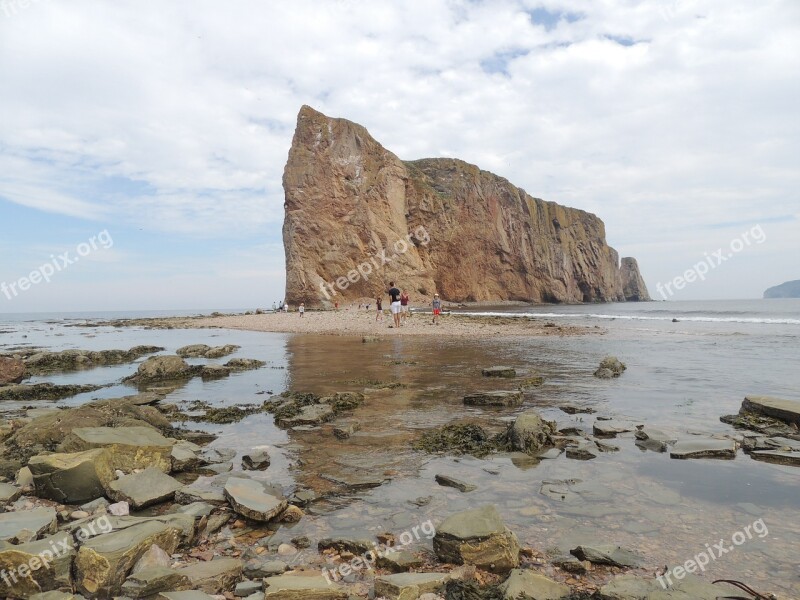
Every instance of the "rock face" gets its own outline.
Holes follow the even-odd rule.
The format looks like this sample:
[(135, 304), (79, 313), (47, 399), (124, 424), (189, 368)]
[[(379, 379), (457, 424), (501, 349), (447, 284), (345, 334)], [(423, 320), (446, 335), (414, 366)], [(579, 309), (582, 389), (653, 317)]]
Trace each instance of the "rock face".
[(765, 291), (763, 296), (765, 299), (782, 298), (800, 298), (800, 280), (792, 280), (770, 288)]
[(287, 275), (287, 302), (328, 306), (337, 301), (374, 296), (393, 278), (414, 295), (431, 296), (436, 291), (449, 301), (595, 302), (650, 299), (634, 260), (626, 260), (621, 268), (617, 252), (606, 244), (604, 222), (590, 213), (534, 198), (504, 179), (459, 160), (444, 158), (404, 162), (378, 144), (364, 127), (343, 119), (332, 119), (306, 106), (302, 107), (283, 179), (285, 194), (285, 218), (283, 230)]

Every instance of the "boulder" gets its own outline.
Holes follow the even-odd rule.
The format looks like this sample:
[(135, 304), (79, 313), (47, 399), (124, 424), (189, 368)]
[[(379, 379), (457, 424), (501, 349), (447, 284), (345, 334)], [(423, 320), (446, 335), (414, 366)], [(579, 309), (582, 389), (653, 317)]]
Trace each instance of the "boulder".
[(154, 467), (150, 467), (140, 472), (124, 476), (108, 484), (108, 493), (114, 501), (126, 501), (135, 511), (146, 507), (173, 499), (176, 491), (182, 488), (183, 484)]
[(143, 569), (129, 576), (121, 588), (121, 593), (126, 597), (137, 600), (151, 597), (161, 592), (187, 590), (191, 589), (192, 585), (188, 577), (171, 568), (162, 566), (156, 566)]
[(445, 573), (399, 573), (391, 575), (376, 577), (374, 584), (375, 596), (386, 598), (390, 600), (416, 600), (423, 594), (436, 592), (443, 587), (449, 578), (449, 574)]
[(24, 379), (26, 372), (26, 368), (25, 363), (21, 360), (8, 357), (0, 357), (0, 385), (5, 385), (15, 383), (19, 383)]
[(288, 506), (287, 499), (270, 494), (263, 484), (254, 480), (232, 477), (225, 483), (224, 493), (234, 511), (248, 519), (260, 522), (268, 522), (280, 515)]
[(473, 406), (506, 407), (518, 406), (522, 401), (522, 392), (517, 390), (510, 391), (498, 391), (476, 392), (464, 396), (463, 401), (464, 405)]
[(670, 449), (670, 458), (679, 459), (702, 458), (714, 458), (731, 459), (735, 458), (737, 446), (733, 440), (710, 438), (698, 438), (679, 441)]
[(619, 377), (626, 369), (626, 365), (620, 361), (617, 357), (611, 356), (606, 356), (601, 362), (598, 368), (594, 373), (594, 376), (603, 379), (609, 379)]
[(538, 573), (529, 570), (513, 569), (506, 580), (499, 586), (499, 590), (505, 600), (517, 600), (521, 598), (529, 598), (535, 600), (557, 600), (570, 597), (571, 592), (570, 587), (552, 580)]
[(122, 380), (134, 383), (146, 383), (162, 381), (177, 380), (190, 378), (193, 374), (193, 370), (184, 359), (179, 356), (173, 355), (162, 355), (149, 358), (140, 364), (135, 374)]
[(514, 368), (505, 366), (496, 366), (482, 369), (482, 375), (486, 377), (491, 377), (512, 378), (516, 377), (516, 372)]
[(533, 454), (552, 444), (551, 435), (555, 433), (556, 427), (554, 422), (545, 421), (537, 412), (531, 410), (520, 414), (508, 430), (508, 439), (513, 449), (519, 451)]
[[(34, 594), (61, 589), (72, 589), (71, 565), (75, 554), (74, 541), (68, 533), (62, 532), (48, 538), (19, 545), (0, 548), (0, 572), (7, 576), (0, 578), (0, 596), (6, 598), (26, 598)], [(16, 578), (7, 575), (11, 573), (16, 574)]]
[(32, 457), (27, 464), (32, 474), (37, 496), (53, 500), (65, 504), (82, 504), (104, 496), (106, 488), (115, 476), (110, 454), (104, 447), (73, 453), (59, 453)]
[(98, 448), (106, 448), (110, 454), (113, 468), (128, 472), (153, 466), (166, 473), (170, 472), (172, 463), (171, 452), (175, 441), (165, 437), (155, 429), (147, 427), (80, 427), (72, 430), (59, 447), (65, 452), (78, 452)]
[(747, 396), (744, 400), (740, 410), (740, 414), (753, 413), (777, 419), (789, 424), (800, 425), (800, 401), (788, 400), (771, 397), (761, 396)]
[(38, 507), (28, 510), (0, 513), (0, 542), (5, 541), (13, 543), (25, 543), (39, 538), (45, 534), (54, 534), (57, 530), (57, 518), (55, 509), (51, 507)]
[(241, 579), (243, 570), (243, 563), (240, 559), (228, 558), (220, 558), (214, 560), (196, 563), (177, 569), (178, 573), (187, 577), (191, 584), (192, 589), (202, 591), (208, 594), (220, 594), (225, 591), (232, 591), (237, 582)]
[(147, 520), (126, 528), (97, 536), (85, 542), (79, 549), (74, 568), (76, 586), (79, 592), (90, 597), (107, 598), (120, 594), (122, 585), (134, 566), (151, 546), (157, 545), (170, 554), (175, 552), (183, 533), (180, 527), (155, 520)]
[(334, 583), (323, 576), (279, 575), (264, 579), (264, 587), (265, 591), (264, 600), (347, 600), (349, 594), (347, 589)]
[(441, 562), (459, 564), (471, 564), (483, 569), (495, 572), (507, 572), (519, 566), (519, 543), (515, 534), (506, 527), (494, 506), (489, 505), (455, 514), (446, 519), (437, 529), (433, 541), (434, 550)]

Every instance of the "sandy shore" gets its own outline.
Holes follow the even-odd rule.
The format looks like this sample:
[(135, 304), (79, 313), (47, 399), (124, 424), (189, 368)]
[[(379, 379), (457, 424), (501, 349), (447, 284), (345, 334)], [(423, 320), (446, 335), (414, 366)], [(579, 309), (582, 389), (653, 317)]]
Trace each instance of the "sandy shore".
[(429, 335), (455, 337), (538, 336), (568, 336), (604, 333), (603, 329), (552, 323), (545, 320), (514, 317), (478, 317), (443, 314), (438, 325), (431, 324), (432, 314), (416, 313), (404, 321), (399, 329), (390, 326), (394, 322), (388, 312), (376, 323), (376, 312), (349, 308), (336, 311), (308, 311), (302, 318), (298, 312), (243, 315), (228, 315), (186, 318), (140, 319), (106, 323), (121, 326), (144, 326), (158, 328), (221, 328), (254, 331), (334, 335)]

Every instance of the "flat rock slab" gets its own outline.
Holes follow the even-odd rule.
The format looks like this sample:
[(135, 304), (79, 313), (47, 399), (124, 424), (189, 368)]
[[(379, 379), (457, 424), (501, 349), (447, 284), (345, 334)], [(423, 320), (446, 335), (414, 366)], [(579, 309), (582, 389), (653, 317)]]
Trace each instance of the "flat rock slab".
[(484, 406), (507, 407), (519, 405), (522, 401), (522, 392), (515, 390), (510, 391), (499, 391), (477, 392), (466, 395), (463, 399), (464, 404), (470, 406)]
[(670, 458), (679, 459), (702, 458), (710, 458), (731, 459), (735, 458), (736, 452), (736, 443), (732, 440), (709, 438), (692, 439), (679, 441), (670, 449)]
[(16, 501), (21, 496), (22, 492), (21, 488), (4, 482), (0, 482), (0, 506)]
[(610, 545), (600, 545), (594, 546), (582, 545), (570, 550), (570, 553), (580, 560), (586, 560), (595, 564), (600, 564), (621, 567), (636, 567), (641, 566), (643, 560), (641, 556), (632, 551), (624, 549), (618, 546)]
[(158, 600), (214, 600), (213, 597), (203, 592), (195, 590), (191, 590), (189, 591), (165, 592), (160, 593), (156, 598)]
[(78, 452), (98, 448), (106, 448), (110, 453), (113, 467), (128, 472), (153, 466), (166, 473), (170, 472), (172, 463), (171, 454), (174, 441), (165, 437), (155, 428), (136, 426), (138, 427), (99, 427), (75, 428), (60, 445), (63, 452)]
[(556, 600), (569, 597), (571, 593), (569, 586), (552, 580), (540, 574), (527, 570), (513, 569), (507, 580), (501, 584), (499, 589), (505, 600), (516, 600), (520, 598), (532, 598), (538, 600)]
[(225, 483), (224, 493), (234, 511), (239, 514), (249, 519), (260, 522), (267, 522), (275, 518), (287, 508), (288, 504), (285, 498), (278, 497), (268, 492), (263, 484), (254, 480), (232, 477)]
[(512, 378), (516, 377), (516, 372), (514, 368), (505, 366), (493, 366), (495, 367), (484, 368), (482, 371), (482, 375), (486, 377), (491, 377)]
[(682, 580), (672, 579), (672, 585), (665, 580), (665, 586), (656, 579), (642, 577), (630, 574), (619, 576), (600, 588), (596, 595), (601, 600), (714, 600), (722, 596), (732, 595), (736, 588), (719, 585), (714, 585), (709, 581), (692, 574), (686, 574)]
[(400, 550), (377, 555), (376, 565), (380, 568), (383, 568), (395, 573), (407, 572), (420, 567), (424, 564), (423, 560), (415, 555), (411, 552), (404, 550)]
[(150, 467), (139, 473), (124, 476), (108, 484), (109, 495), (116, 501), (127, 501), (132, 509), (137, 510), (153, 505), (165, 502), (174, 498), (176, 491), (180, 490), (184, 485), (154, 467)]
[(39, 507), (29, 510), (0, 513), (0, 541), (8, 541), (14, 543), (23, 543), (37, 539), (47, 533), (55, 533), (57, 528), (57, 519), (55, 509), (50, 507)]
[(178, 574), (185, 575), (190, 581), (193, 589), (202, 591), (209, 594), (220, 594), (233, 588), (237, 582), (241, 579), (244, 565), (242, 560), (231, 558), (222, 558), (214, 560), (195, 563), (177, 570)]
[(449, 574), (445, 573), (400, 573), (376, 578), (374, 584), (375, 597), (384, 597), (390, 600), (415, 600), (425, 593), (434, 593), (444, 585), (449, 578)]
[(442, 486), (454, 488), (464, 493), (470, 492), (476, 490), (477, 486), (443, 474), (437, 474), (435, 477), (435, 481)]
[(349, 593), (347, 589), (334, 583), (322, 576), (302, 576), (281, 575), (264, 579), (265, 600), (347, 600)]
[(292, 417), (278, 419), (276, 422), (278, 426), (286, 428), (304, 425), (319, 425), (335, 418), (336, 414), (334, 409), (331, 405), (323, 403), (324, 404), (314, 404), (305, 406), (301, 409), (300, 413)]
[(617, 434), (634, 431), (636, 428), (636, 424), (628, 422), (613, 420), (597, 420), (593, 425), (593, 433), (595, 436), (608, 438), (615, 437)]
[(179, 504), (191, 504), (197, 502), (205, 502), (217, 506), (223, 506), (229, 504), (222, 489), (216, 488), (206, 488), (189, 485), (175, 492), (175, 501)]
[(666, 452), (669, 447), (677, 442), (677, 437), (657, 429), (645, 427), (635, 431), (636, 444), (638, 447), (656, 452)]
[[(0, 578), (0, 595), (4, 598), (26, 598), (43, 590), (70, 589), (72, 585), (71, 566), (75, 555), (74, 540), (68, 533), (63, 532), (41, 540), (0, 549), (0, 563), (4, 577)], [(49, 560), (42, 560), (42, 557), (49, 557)]]
[(54, 454), (32, 457), (29, 461), (28, 466), (33, 476), (37, 496), (66, 504), (82, 504), (104, 496), (106, 487), (115, 477), (110, 454), (104, 447), (82, 452)]
[(790, 424), (800, 425), (800, 401), (795, 401), (763, 396), (747, 396), (744, 400), (741, 407), (740, 413), (755, 413), (775, 418)]
[(148, 598), (160, 592), (166, 592), (178, 590), (188, 590), (191, 586), (189, 578), (168, 567), (156, 566), (143, 569), (129, 577), (122, 586), (122, 594), (127, 597), (135, 599)]
[(762, 451), (755, 451), (750, 454), (753, 459), (772, 463), (790, 466), (800, 466), (800, 452), (794, 452), (775, 450), (766, 450)]

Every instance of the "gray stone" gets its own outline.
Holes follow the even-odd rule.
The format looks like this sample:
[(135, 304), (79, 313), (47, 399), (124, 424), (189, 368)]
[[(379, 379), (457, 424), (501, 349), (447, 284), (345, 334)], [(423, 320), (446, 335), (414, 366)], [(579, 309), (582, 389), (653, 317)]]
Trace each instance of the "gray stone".
[(534, 454), (546, 447), (553, 445), (551, 437), (555, 432), (555, 423), (546, 421), (535, 411), (526, 411), (518, 416), (508, 431), (508, 438), (514, 450)]
[(284, 561), (270, 560), (263, 560), (259, 558), (255, 558), (246, 562), (244, 566), (244, 574), (250, 578), (262, 578), (274, 576), (282, 574), (288, 570), (288, 566)]
[(165, 592), (160, 593), (156, 598), (156, 600), (215, 600), (213, 597), (203, 592), (195, 590), (191, 590), (189, 591)]
[(600, 437), (616, 437), (617, 434), (621, 433), (634, 431), (636, 428), (636, 424), (614, 420), (597, 420), (593, 425), (593, 435)]
[(104, 496), (106, 487), (115, 477), (111, 459), (111, 455), (104, 447), (83, 452), (54, 454), (32, 457), (27, 464), (32, 474), (37, 496), (66, 504), (81, 504)]
[(322, 576), (280, 575), (264, 579), (264, 585), (265, 591), (264, 600), (347, 600), (349, 593), (346, 588), (331, 582)]
[(470, 484), (449, 476), (441, 474), (435, 475), (435, 480), (440, 486), (451, 487), (465, 493), (473, 491), (477, 489), (477, 485)]
[(400, 573), (386, 576), (376, 577), (374, 585), (375, 597), (382, 597), (392, 600), (416, 600), (424, 593), (434, 593), (444, 586), (450, 576), (446, 573)]
[(581, 545), (569, 551), (570, 553), (580, 560), (587, 560), (592, 563), (597, 564), (601, 564), (619, 567), (634, 567), (641, 566), (643, 558), (634, 552), (612, 545), (599, 545), (593, 546), (585, 545)]
[(528, 570), (514, 569), (506, 580), (498, 587), (505, 600), (516, 600), (523, 598), (534, 600), (557, 600), (568, 597), (571, 591), (569, 586), (552, 580), (542, 575)]
[(472, 406), (497, 407), (510, 407), (519, 405), (522, 401), (522, 392), (517, 390), (509, 391), (499, 391), (474, 392), (463, 397), (463, 402), (465, 405)]
[(0, 506), (16, 501), (21, 496), (22, 492), (21, 488), (4, 482), (0, 482)]
[(183, 440), (178, 440), (173, 446), (171, 450), (171, 472), (179, 472), (190, 471), (199, 467), (202, 463), (200, 456), (202, 448), (196, 444)]
[(242, 465), (245, 470), (266, 470), (270, 465), (270, 457), (266, 448), (255, 448), (242, 457)]
[(800, 425), (800, 401), (786, 400), (772, 397), (760, 396), (747, 396), (743, 401), (740, 413), (754, 413), (778, 419), (784, 422), (791, 424)]
[(166, 438), (154, 428), (138, 426), (134, 427), (96, 427), (76, 428), (65, 438), (60, 447), (62, 452), (80, 452), (97, 448), (106, 448), (110, 454), (113, 468), (128, 472), (153, 466), (166, 473), (170, 472), (172, 464), (171, 453), (174, 440)]
[(636, 445), (641, 448), (657, 452), (666, 452), (669, 447), (677, 442), (677, 438), (660, 430), (647, 427), (635, 431)]
[(519, 543), (515, 534), (506, 528), (495, 507), (489, 505), (452, 515), (437, 528), (433, 543), (434, 551), (442, 562), (458, 564), (472, 564), (478, 567), (495, 572), (506, 572), (519, 566)]
[(234, 593), (235, 597), (247, 597), (258, 592), (263, 591), (263, 582), (257, 581), (244, 580), (238, 583), (235, 588)]
[(187, 505), (177, 505), (172, 507), (168, 512), (173, 513), (186, 514), (198, 519), (211, 514), (215, 508), (212, 504), (204, 502), (194, 502)]
[(121, 588), (122, 594), (133, 599), (147, 598), (160, 592), (186, 590), (191, 589), (191, 583), (188, 577), (179, 573), (172, 568), (160, 566), (143, 569), (131, 575), (123, 584)]
[(53, 534), (57, 529), (57, 518), (55, 509), (50, 507), (38, 507), (30, 510), (0, 513), (0, 541), (7, 541), (13, 543), (25, 543), (37, 539), (46, 533)]
[(258, 481), (231, 477), (225, 485), (224, 493), (234, 511), (239, 514), (249, 519), (260, 522), (267, 522), (275, 518), (285, 510), (288, 504), (286, 499), (267, 492), (264, 485)]
[(710, 438), (703, 438), (697, 437), (692, 439), (678, 441), (670, 450), (670, 458), (679, 459), (702, 458), (714, 458), (731, 459), (735, 458), (736, 452), (736, 444), (733, 440)]
[(218, 594), (233, 589), (235, 585), (242, 577), (243, 565), (242, 560), (231, 558), (220, 558), (211, 561), (195, 563), (176, 570), (181, 574), (188, 577), (193, 589), (202, 591), (209, 594)]
[(424, 561), (416, 556), (411, 552), (404, 550), (397, 550), (379, 554), (375, 564), (380, 568), (386, 569), (395, 573), (407, 572), (413, 569), (417, 569), (423, 565)]
[(516, 372), (514, 368), (503, 366), (493, 366), (495, 367), (484, 368), (482, 371), (482, 375), (486, 377), (493, 377), (512, 378), (516, 377)]
[(149, 506), (165, 502), (174, 498), (175, 492), (183, 487), (181, 483), (157, 469), (150, 467), (139, 473), (124, 476), (110, 483), (108, 487), (110, 496), (116, 501), (126, 501), (135, 511)]

